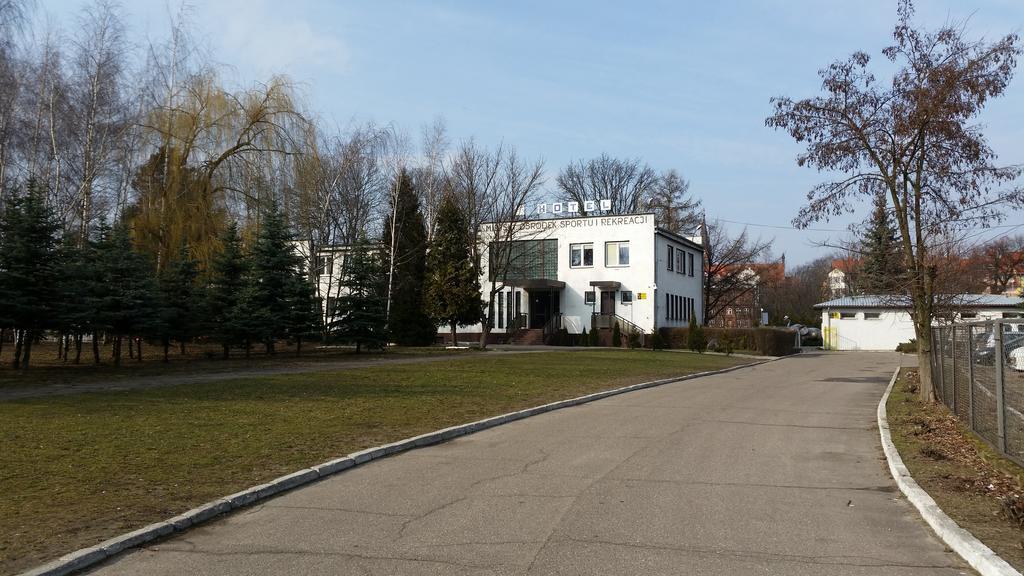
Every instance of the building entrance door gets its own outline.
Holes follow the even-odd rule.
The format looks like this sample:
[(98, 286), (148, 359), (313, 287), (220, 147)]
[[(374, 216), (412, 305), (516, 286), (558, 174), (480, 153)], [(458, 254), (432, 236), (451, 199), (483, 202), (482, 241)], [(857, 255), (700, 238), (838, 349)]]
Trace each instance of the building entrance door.
[(529, 328), (534, 329), (540, 329), (545, 327), (551, 317), (559, 313), (559, 292), (555, 291), (531, 291), (529, 294)]
[(600, 314), (605, 316), (615, 315), (615, 291), (600, 291)]

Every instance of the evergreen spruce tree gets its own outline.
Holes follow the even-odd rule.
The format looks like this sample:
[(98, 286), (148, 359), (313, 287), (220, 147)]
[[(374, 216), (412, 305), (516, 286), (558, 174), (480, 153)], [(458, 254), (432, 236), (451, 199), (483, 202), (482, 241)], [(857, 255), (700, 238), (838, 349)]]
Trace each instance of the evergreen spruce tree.
[(302, 257), (295, 251), (294, 238), (277, 203), (273, 202), (263, 213), (261, 225), (250, 256), (252, 264), (249, 288), (250, 316), (247, 323), (251, 339), (263, 343), (268, 354), (275, 353), (275, 341), (289, 336), (289, 290), (295, 287), (295, 276), (302, 276)]
[[(97, 301), (102, 289), (101, 271), (97, 261), (96, 243), (90, 238), (80, 245), (80, 238), (76, 232), (65, 236), (59, 254), (60, 270), (57, 286), (60, 304), (58, 315), (60, 327), (70, 338), (74, 345), (74, 364), (80, 364), (84, 337), (87, 333), (95, 343), (94, 352), (94, 362), (99, 363), (98, 352), (99, 328), (97, 314)], [(69, 360), (65, 350), (65, 361)]]
[(183, 353), (186, 343), (194, 337), (198, 330), (199, 314), (201, 309), (197, 286), (198, 263), (192, 256), (186, 244), (182, 244), (176, 259), (172, 260), (160, 276), (160, 310), (162, 321), (160, 326), (161, 330), (159, 335), (163, 349), (163, 361), (167, 362), (171, 340), (179, 342)]
[(439, 325), (449, 325), (451, 332), (452, 346), (457, 344), (457, 327), (477, 323), (481, 318), (482, 305), (479, 281), (471, 254), (471, 241), (467, 216), (453, 195), (449, 194), (444, 199), (438, 211), (434, 240), (427, 257), (426, 306), (429, 316)]
[(113, 228), (104, 230), (97, 247), (102, 289), (97, 296), (97, 321), (113, 338), (112, 357), (115, 365), (120, 365), (122, 356), (122, 346), (124, 338), (133, 338), (158, 333), (163, 329), (158, 302), (158, 285), (152, 272), (153, 266), (149, 259), (134, 248), (127, 224), (121, 222)]
[(333, 336), (342, 341), (355, 344), (357, 354), (364, 348), (381, 349), (387, 343), (385, 301), (386, 297), (383, 293), (383, 271), (378, 258), (370, 253), (370, 244), (364, 238), (355, 244), (345, 260), (342, 276), (346, 290), (337, 298), (337, 313), (330, 328)]
[(861, 243), (861, 248), (864, 255), (860, 273), (860, 285), (866, 294), (897, 294), (905, 292), (904, 280), (905, 276), (902, 257), (896, 231), (887, 208), (887, 197), (883, 194), (878, 194), (875, 199), (871, 219)]
[(286, 293), (288, 311), (286, 327), (289, 339), (293, 340), (296, 344), (296, 356), (301, 354), (303, 340), (307, 338), (313, 338), (320, 332), (322, 324), (321, 304), (315, 293), (314, 289), (307, 276), (301, 272), (293, 275), (289, 282)]
[(212, 261), (210, 276), (205, 295), (204, 313), (209, 322), (206, 332), (222, 345), (224, 359), (230, 356), (230, 347), (242, 342), (245, 331), (242, 326), (244, 309), (241, 303), (247, 284), (248, 263), (243, 253), (237, 223), (231, 222), (221, 237), (221, 248)]
[(27, 369), (30, 364), (33, 343), (42, 336), (43, 331), (57, 326), (58, 232), (59, 226), (51, 209), (46, 205), (42, 191), (34, 182), (30, 182), (26, 194), (10, 196), (0, 223), (0, 305), (3, 324), (13, 327), (15, 332), (15, 355), (12, 363), (15, 369)]
[(426, 270), (426, 258), (427, 238), (418, 198), (410, 175), (403, 169), (395, 181), (391, 197), (391, 218), (386, 220), (381, 243), (385, 246), (385, 267), (389, 286), (388, 333), (398, 345), (419, 346), (430, 344), (436, 333), (436, 326), (424, 311), (424, 286)]

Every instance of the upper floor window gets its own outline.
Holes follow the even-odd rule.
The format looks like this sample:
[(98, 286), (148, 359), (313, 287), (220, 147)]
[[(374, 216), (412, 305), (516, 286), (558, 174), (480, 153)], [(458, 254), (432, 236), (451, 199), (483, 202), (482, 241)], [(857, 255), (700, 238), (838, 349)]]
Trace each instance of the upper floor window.
[(629, 266), (629, 241), (619, 241), (617, 242), (606, 242), (606, 252), (605, 265), (608, 267), (624, 267)]
[(584, 244), (570, 244), (570, 267), (593, 267), (593, 243), (586, 243)]
[(667, 270), (672, 271), (674, 270), (674, 248), (670, 244), (667, 248)]
[(684, 274), (686, 273), (685, 264), (685, 253), (681, 250), (676, 250), (676, 268), (679, 273)]
[(620, 294), (621, 298), (621, 302), (625, 304), (632, 303), (633, 301), (633, 293), (630, 291), (621, 291)]
[(695, 273), (694, 270), (695, 265), (694, 264), (694, 254), (690, 253), (688, 253), (689, 265), (689, 271), (688, 275), (692, 277), (693, 277)]

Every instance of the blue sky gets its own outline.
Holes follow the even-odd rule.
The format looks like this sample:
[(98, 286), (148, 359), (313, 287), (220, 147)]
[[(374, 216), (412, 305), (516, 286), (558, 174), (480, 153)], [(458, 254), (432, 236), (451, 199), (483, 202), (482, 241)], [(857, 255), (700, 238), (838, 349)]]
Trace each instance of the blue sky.
[[(819, 0), (739, 0), (727, 2), (427, 2), (296, 0), (225, 0), (192, 3), (192, 20), (215, 60), (231, 67), (229, 77), (242, 84), (283, 72), (299, 83), (309, 103), (326, 122), (342, 127), (367, 120), (394, 124), (417, 138), (421, 127), (440, 115), (446, 121), (452, 141), (473, 136), (483, 145), (512, 144), (526, 157), (545, 159), (550, 189), (559, 168), (572, 160), (605, 154), (640, 158), (658, 170), (675, 168), (691, 181), (691, 191), (704, 201), (709, 218), (787, 227), (818, 175), (794, 164), (799, 147), (784, 134), (763, 127), (771, 95), (810, 96), (818, 94), (818, 69), (860, 48), (881, 59), (880, 50), (890, 43), (896, 0), (823, 1)], [(930, 27), (965, 18), (970, 36), (992, 38), (1024, 29), (1024, 0), (920, 0), (917, 20)], [(1024, 78), (1016, 78), (1005, 97), (993, 103), (983, 116), (990, 140), (1004, 163), (1024, 163)], [(813, 244), (845, 236), (841, 233), (750, 227), (751, 233), (776, 238), (776, 255), (785, 253), (790, 267), (830, 251)], [(168, 7), (164, 0), (133, 0), (124, 8), (132, 40), (139, 43), (166, 35)], [(39, 5), (69, 26), (81, 0), (43, 0)], [(841, 230), (860, 215), (816, 226)], [(1024, 222), (1018, 213), (1007, 222)]]

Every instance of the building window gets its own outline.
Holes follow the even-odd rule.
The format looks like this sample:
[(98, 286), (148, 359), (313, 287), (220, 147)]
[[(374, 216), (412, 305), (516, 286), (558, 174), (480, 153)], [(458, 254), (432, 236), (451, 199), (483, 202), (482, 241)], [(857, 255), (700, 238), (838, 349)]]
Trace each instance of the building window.
[(842, 319), (855, 319), (858, 313), (854, 312), (840, 312), (839, 314), (839, 318)]
[(333, 260), (330, 256), (324, 255), (316, 256), (315, 268), (318, 275), (333, 275)]
[(572, 244), (570, 247), (570, 267), (593, 267), (593, 243), (587, 243), (585, 244)]
[(629, 266), (629, 241), (619, 241), (617, 242), (606, 242), (606, 254), (605, 263), (606, 267), (625, 267)]
[[(498, 298), (497, 311), (498, 309), (497, 326), (499, 329), (503, 329), (505, 326), (504, 322), (505, 298), (505, 292), (500, 292), (497, 294)], [(493, 314), (491, 316), (493, 319)]]
[(878, 312), (865, 312), (864, 315), (864, 319), (867, 320), (876, 320), (880, 319), (880, 313)]
[(975, 312), (964, 312), (960, 314), (962, 320), (963, 319), (973, 319), (977, 318), (977, 313)]
[(677, 271), (681, 274), (686, 274), (685, 263), (685, 253), (681, 250), (676, 250), (676, 267)]
[(633, 293), (630, 291), (620, 291), (621, 302), (625, 304), (632, 303), (633, 301)]
[(692, 277), (693, 277), (695, 273), (694, 254), (690, 253), (688, 253), (689, 266), (689, 270), (688, 275)]
[(666, 293), (665, 306), (665, 319), (670, 321), (671, 317), (670, 311), (671, 309), (671, 295)]
[(674, 271), (674, 248), (670, 244), (667, 248), (667, 271)]
[(489, 279), (492, 283), (496, 280), (503, 282), (530, 279), (546, 279), (553, 280), (557, 279), (558, 261), (558, 247), (556, 239), (544, 239), (542, 240), (531, 240), (492, 242), (489, 247)]
[(596, 292), (592, 290), (584, 292), (584, 300), (586, 305), (594, 305), (596, 302)]
[(1022, 318), (1022, 314), (1021, 313), (1017, 313), (1003, 312), (1001, 315), (1003, 319), (1017, 319)]

